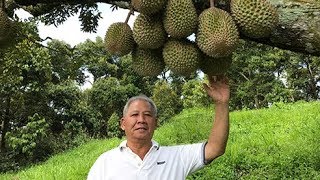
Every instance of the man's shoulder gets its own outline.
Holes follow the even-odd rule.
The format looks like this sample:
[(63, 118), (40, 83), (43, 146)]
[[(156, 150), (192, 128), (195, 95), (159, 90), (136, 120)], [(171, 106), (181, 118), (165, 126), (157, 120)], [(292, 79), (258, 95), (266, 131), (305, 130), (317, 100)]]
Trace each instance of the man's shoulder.
[(100, 155), (100, 158), (104, 158), (113, 157), (118, 154), (119, 154), (120, 150), (119, 147), (115, 147), (115, 148), (108, 150), (104, 152)]
[(159, 150), (160, 149), (162, 151), (167, 151), (171, 152), (175, 151), (179, 151), (191, 149), (195, 149), (203, 147), (204, 143), (195, 143), (191, 144), (186, 144), (174, 145), (164, 146), (160, 146)]
[(201, 143), (195, 143), (185, 144), (171, 145), (163, 146), (159, 146), (165, 149), (174, 149), (185, 148), (190, 147), (201, 146), (205, 143), (203, 142), (199, 142)]

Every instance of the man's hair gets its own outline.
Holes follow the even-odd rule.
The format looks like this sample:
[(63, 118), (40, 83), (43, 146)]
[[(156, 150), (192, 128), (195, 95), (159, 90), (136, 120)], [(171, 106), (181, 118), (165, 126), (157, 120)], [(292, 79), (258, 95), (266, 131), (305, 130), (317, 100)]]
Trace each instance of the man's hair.
[(137, 100), (143, 100), (149, 103), (151, 110), (152, 115), (155, 117), (157, 117), (157, 108), (155, 104), (152, 99), (151, 99), (148, 97), (144, 95), (139, 95), (137, 96), (131, 97), (127, 102), (124, 107), (123, 112), (123, 116), (125, 116), (127, 114), (129, 107), (131, 103)]

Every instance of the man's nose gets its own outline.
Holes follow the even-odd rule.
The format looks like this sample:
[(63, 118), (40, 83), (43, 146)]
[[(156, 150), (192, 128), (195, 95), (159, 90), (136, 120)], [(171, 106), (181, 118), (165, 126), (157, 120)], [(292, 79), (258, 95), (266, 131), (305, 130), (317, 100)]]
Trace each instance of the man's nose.
[(139, 114), (137, 121), (141, 123), (145, 122), (145, 117), (142, 113), (140, 116)]

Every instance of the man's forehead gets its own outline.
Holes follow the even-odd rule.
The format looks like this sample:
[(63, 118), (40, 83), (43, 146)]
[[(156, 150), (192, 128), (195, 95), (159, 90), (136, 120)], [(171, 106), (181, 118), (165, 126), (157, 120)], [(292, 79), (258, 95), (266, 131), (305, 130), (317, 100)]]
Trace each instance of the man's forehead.
[(134, 110), (129, 110), (129, 113), (144, 112), (142, 113), (152, 113), (152, 111), (150, 110), (146, 110), (136, 109), (132, 109)]
[[(139, 100), (136, 100), (129, 104), (129, 108), (128, 109), (132, 111), (138, 111), (145, 106), (141, 106), (140, 102), (141, 104), (141, 102), (145, 105), (146, 105), (149, 111), (151, 111), (151, 107), (150, 103), (146, 102), (148, 101), (137, 99)], [(139, 106), (138, 104), (139, 102)]]

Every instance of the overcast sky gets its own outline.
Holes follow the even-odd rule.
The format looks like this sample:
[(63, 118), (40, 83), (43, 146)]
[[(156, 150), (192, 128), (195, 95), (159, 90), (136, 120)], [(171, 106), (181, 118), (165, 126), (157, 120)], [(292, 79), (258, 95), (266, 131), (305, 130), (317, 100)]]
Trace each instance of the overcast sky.
[[(80, 30), (80, 23), (78, 20), (78, 16), (71, 17), (65, 22), (57, 27), (53, 26), (54, 25), (49, 26), (45, 26), (41, 22), (38, 27), (40, 37), (44, 39), (47, 37), (50, 37), (54, 39), (62, 40), (69, 44), (73, 46), (85, 41), (87, 39), (95, 40), (96, 36), (104, 37), (107, 29), (112, 23), (119, 22), (124, 22), (128, 14), (129, 10), (125, 9), (120, 9), (113, 11), (110, 8), (110, 4), (100, 3), (98, 6), (101, 13), (102, 19), (99, 20), (99, 25), (97, 29), (97, 33), (85, 33)], [(22, 11), (17, 11), (17, 15), (21, 18), (25, 18), (31, 15), (27, 13)], [(133, 23), (136, 16), (131, 16), (129, 21), (129, 25), (133, 28)]]

